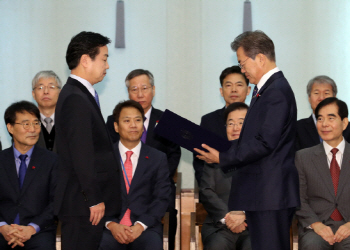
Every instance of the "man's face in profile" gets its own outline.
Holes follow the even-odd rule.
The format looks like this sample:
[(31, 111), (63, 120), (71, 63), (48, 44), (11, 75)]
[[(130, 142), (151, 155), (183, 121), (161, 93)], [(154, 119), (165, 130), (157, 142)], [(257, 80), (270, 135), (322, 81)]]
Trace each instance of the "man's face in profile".
[(89, 76), (89, 82), (93, 85), (103, 80), (107, 72), (107, 69), (109, 69), (109, 65), (107, 61), (108, 57), (108, 46), (104, 46), (99, 48), (99, 53), (93, 60), (89, 57), (87, 57), (87, 63), (86, 61), (87, 69), (86, 69)]

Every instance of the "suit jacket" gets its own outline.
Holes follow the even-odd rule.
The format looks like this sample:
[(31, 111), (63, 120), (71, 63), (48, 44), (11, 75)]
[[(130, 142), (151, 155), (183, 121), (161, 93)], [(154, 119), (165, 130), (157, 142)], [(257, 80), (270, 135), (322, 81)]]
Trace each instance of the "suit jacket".
[[(46, 145), (45, 138), (44, 136), (43, 129), (46, 129), (44, 125), (42, 123), (41, 126), (41, 130), (39, 136), (39, 138), (36, 144), (37, 145), (43, 148), (47, 148)], [(57, 153), (56, 140), (54, 140), (54, 145), (52, 151), (52, 152)], [(52, 129), (55, 129), (55, 127), (54, 125)]]
[(22, 189), (19, 188), (18, 175), (16, 169), (13, 147), (12, 146), (0, 152), (0, 221), (4, 221), (9, 225), (13, 223), (16, 216), (19, 212), (21, 225), (26, 225), (32, 222), (36, 224), (40, 227), (40, 232), (52, 230), (55, 234), (54, 214), (53, 207), (57, 176), (57, 155), (49, 151), (38, 146), (35, 146), (26, 173)]
[(220, 166), (225, 173), (229, 173), (241, 168), (237, 182), (232, 182), (232, 187), (229, 202), (229, 210), (236, 210), (254, 211), (275, 210), (279, 210), (288, 208), (297, 207), (300, 203), (299, 192), (298, 175), (297, 170), (294, 164), (295, 150), (296, 126), (297, 109), (293, 92), (289, 84), (281, 71), (271, 76), (260, 90), (258, 96), (253, 97), (245, 119), (239, 139), (232, 142), (231, 148), (226, 152), (220, 153)]
[(328, 164), (328, 160), (322, 143), (316, 146), (298, 151), (296, 155), (295, 162), (299, 173), (300, 187), (301, 207), (296, 213), (300, 225), (303, 229), (315, 222), (324, 222), (330, 217), (336, 206), (346, 222), (350, 221), (350, 181), (350, 144), (346, 142), (342, 162), (337, 193), (337, 196), (335, 196), (333, 184)]
[[(296, 146), (296, 150), (298, 150), (311, 147), (320, 144), (320, 138), (314, 121), (312, 115), (309, 118), (301, 119), (297, 121), (297, 133)], [(348, 142), (350, 142), (350, 126), (348, 126), (343, 132), (344, 139)]]
[[(168, 164), (171, 180), (174, 175), (178, 166), (180, 159), (181, 155), (181, 151), (180, 146), (154, 133), (154, 129), (158, 120), (162, 117), (163, 111), (156, 109), (152, 107), (149, 123), (147, 131), (146, 144), (160, 151), (165, 153), (167, 157)], [(114, 126), (114, 120), (113, 116), (108, 116), (106, 124), (109, 132), (112, 138), (113, 143), (119, 142), (119, 134), (115, 131)]]
[[(119, 223), (128, 207), (131, 211), (130, 217), (133, 224), (138, 220), (148, 226), (147, 230), (152, 230), (162, 235), (162, 227), (161, 220), (165, 213), (168, 207), (170, 196), (170, 185), (169, 170), (167, 166), (166, 154), (142, 143), (140, 154), (135, 172), (130, 185), (129, 193), (127, 195), (126, 187), (123, 176), (120, 177), (122, 190), (122, 209), (120, 217), (111, 219), (116, 222)], [(118, 142), (114, 144), (115, 153), (119, 156)]]
[(68, 78), (66, 85), (62, 88), (58, 100), (55, 112), (56, 140), (59, 157), (59, 174), (58, 185), (55, 200), (55, 213), (64, 216), (89, 216), (90, 212), (89, 207), (96, 205), (102, 202), (105, 202), (105, 216), (119, 214), (121, 206), (121, 189), (118, 183), (120, 179), (120, 163), (115, 157), (112, 144), (100, 110), (94, 98), (84, 85), (72, 78)]
[[(211, 131), (221, 137), (227, 139), (226, 131), (226, 127), (225, 126), (226, 122), (224, 118), (225, 107), (221, 108), (223, 109), (219, 109), (207, 114), (203, 116), (202, 115), (200, 126), (201, 126)], [(195, 154), (193, 156), (193, 166), (195, 171), (195, 175), (198, 185), (200, 185), (202, 173), (204, 165), (204, 161), (201, 160), (197, 158)]]
[(203, 169), (200, 187), (200, 200), (208, 214), (204, 222), (202, 230), (203, 239), (208, 236), (214, 233), (223, 227), (227, 227), (219, 221), (225, 217), (225, 216), (229, 211), (228, 206), (229, 194), (231, 189), (232, 177), (227, 176), (218, 168), (214, 168), (205, 163)]

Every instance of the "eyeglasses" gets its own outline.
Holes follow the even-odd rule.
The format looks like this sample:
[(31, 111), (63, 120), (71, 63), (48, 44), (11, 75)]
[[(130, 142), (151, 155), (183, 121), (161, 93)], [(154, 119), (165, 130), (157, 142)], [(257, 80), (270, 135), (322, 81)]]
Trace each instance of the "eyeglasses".
[(40, 128), (41, 124), (41, 122), (40, 121), (36, 121), (31, 123), (30, 122), (16, 123), (13, 124), (17, 124), (22, 125), (25, 130), (29, 130), (32, 125), (35, 129), (36, 129)]
[(136, 94), (140, 92), (139, 91), (140, 89), (142, 93), (146, 93), (150, 91), (149, 90), (153, 87), (152, 86), (148, 87), (147, 86), (143, 86), (140, 88), (137, 87), (131, 88), (129, 90), (132, 94)]
[(53, 90), (51, 91), (58, 89), (60, 89), (60, 87), (52, 85), (48, 85), (50, 86), (41, 86), (33, 88), (33, 90), (36, 89), (39, 91), (42, 91), (46, 89), (47, 88), (49, 90)]
[(238, 65), (241, 69), (244, 68), (245, 65), (244, 64), (249, 58), (249, 57), (241, 63), (238, 63)]
[(238, 126), (236, 127), (241, 128), (243, 125), (243, 121), (239, 121), (241, 122), (235, 123), (231, 122), (225, 125), (228, 127), (232, 127), (233, 129), (234, 126)]

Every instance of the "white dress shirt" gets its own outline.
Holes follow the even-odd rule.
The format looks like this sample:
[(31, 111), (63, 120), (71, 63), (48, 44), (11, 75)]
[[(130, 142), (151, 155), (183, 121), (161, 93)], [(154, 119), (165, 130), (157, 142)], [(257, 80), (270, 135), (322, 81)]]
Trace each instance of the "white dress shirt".
[(278, 67), (275, 68), (269, 71), (265, 74), (262, 77), (256, 86), (257, 86), (258, 90), (259, 93), (260, 90), (264, 85), (269, 78), (274, 74), (280, 71)]
[[(344, 137), (337, 147), (338, 151), (336, 154), (336, 159), (338, 164), (341, 170), (342, 158), (343, 160), (343, 155), (345, 148), (345, 142)], [(323, 144), (327, 158), (328, 166), (330, 169), (330, 164), (332, 160), (333, 156), (332, 152), (330, 151), (334, 148), (328, 144), (326, 143), (328, 142), (323, 141)]]
[(145, 116), (146, 120), (144, 122), (144, 126), (147, 132), (148, 130), (149, 123), (150, 121), (150, 117), (152, 109), (152, 105), (151, 108), (146, 112)]
[(70, 77), (78, 81), (85, 86), (95, 99), (95, 89), (92, 87), (91, 82), (90, 84), (87, 80), (73, 74), (70, 74)]
[[(44, 119), (47, 118), (46, 116), (41, 113), (40, 112), (41, 122), (44, 126), (46, 129), (47, 125)], [(54, 121), (55, 113), (53, 113), (50, 117), (52, 120), (51, 124), (52, 124), (53, 127), (55, 123), (55, 121), (54, 123), (55, 119)]]

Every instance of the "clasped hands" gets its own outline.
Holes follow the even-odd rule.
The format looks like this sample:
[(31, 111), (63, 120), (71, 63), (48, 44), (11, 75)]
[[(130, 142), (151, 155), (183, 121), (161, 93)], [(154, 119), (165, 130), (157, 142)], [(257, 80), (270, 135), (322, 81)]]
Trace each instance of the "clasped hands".
[(133, 226), (127, 226), (114, 222), (110, 222), (107, 226), (108, 228), (111, 232), (113, 236), (119, 243), (124, 244), (128, 244), (132, 242), (140, 236), (144, 230), (144, 229), (142, 225), (137, 223)]
[(225, 215), (225, 223), (228, 228), (234, 233), (240, 233), (246, 230), (247, 225), (245, 221), (246, 217), (244, 212), (242, 211), (231, 211)]
[(334, 245), (334, 243), (338, 242), (338, 243), (350, 236), (350, 222), (346, 223), (338, 228), (338, 229), (335, 234), (333, 232), (331, 228), (320, 222), (316, 222), (312, 224), (311, 223), (311, 228), (326, 241), (331, 245)]
[(11, 247), (12, 248), (19, 246), (23, 247), (25, 242), (30, 239), (32, 235), (36, 234), (36, 230), (31, 226), (25, 226), (14, 224), (10, 224), (12, 225), (4, 225), (0, 227), (0, 232)]

